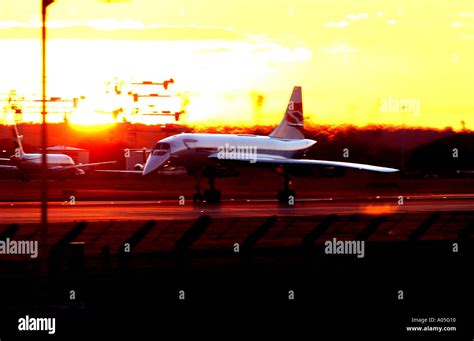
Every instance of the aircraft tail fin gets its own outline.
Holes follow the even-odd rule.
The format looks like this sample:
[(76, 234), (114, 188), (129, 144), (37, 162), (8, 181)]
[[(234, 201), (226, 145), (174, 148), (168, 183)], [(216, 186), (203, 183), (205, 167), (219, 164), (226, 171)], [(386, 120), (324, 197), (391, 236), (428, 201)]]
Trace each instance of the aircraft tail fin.
[(302, 88), (299, 86), (295, 86), (291, 96), (286, 110), (283, 118), (279, 125), (275, 128), (269, 136), (271, 137), (289, 139), (303, 139), (304, 135), (302, 131), (304, 123), (303, 113), (302, 98)]

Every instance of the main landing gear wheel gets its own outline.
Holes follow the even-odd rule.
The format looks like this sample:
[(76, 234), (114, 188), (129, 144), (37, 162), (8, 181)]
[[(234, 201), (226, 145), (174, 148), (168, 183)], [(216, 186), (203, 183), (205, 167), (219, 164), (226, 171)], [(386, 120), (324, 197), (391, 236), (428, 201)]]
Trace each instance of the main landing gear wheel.
[(202, 204), (203, 200), (203, 196), (201, 192), (201, 174), (200, 172), (196, 172), (195, 174), (195, 178), (196, 182), (195, 187), (196, 193), (193, 194), (193, 204)]
[(204, 200), (208, 203), (212, 204), (216, 204), (220, 203), (221, 199), (221, 192), (220, 190), (215, 188), (215, 180), (214, 176), (210, 176), (208, 180), (209, 188), (204, 191)]

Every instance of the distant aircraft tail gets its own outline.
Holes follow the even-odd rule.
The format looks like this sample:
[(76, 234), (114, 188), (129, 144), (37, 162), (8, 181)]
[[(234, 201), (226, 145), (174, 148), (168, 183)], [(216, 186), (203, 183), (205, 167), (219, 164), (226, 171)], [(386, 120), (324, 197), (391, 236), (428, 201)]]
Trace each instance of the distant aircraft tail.
[(13, 126), (13, 130), (15, 145), (16, 151), (15, 149), (15, 154), (23, 155), (24, 153), (22, 142), (23, 137), (24, 136), (19, 134), (18, 129), (16, 123), (14, 123)]
[(304, 135), (302, 131), (304, 122), (303, 114), (302, 99), (302, 90), (300, 86), (295, 86), (283, 118), (279, 125), (275, 129), (269, 136), (271, 137), (289, 139), (303, 139)]

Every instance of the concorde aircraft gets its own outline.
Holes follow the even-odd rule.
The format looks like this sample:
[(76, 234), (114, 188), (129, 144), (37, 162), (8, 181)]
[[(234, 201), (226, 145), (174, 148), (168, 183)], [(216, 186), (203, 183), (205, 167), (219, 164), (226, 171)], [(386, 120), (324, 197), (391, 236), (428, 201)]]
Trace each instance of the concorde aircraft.
[[(196, 192), (193, 197), (193, 202), (201, 202), (216, 203), (220, 202), (221, 192), (215, 188), (215, 178), (239, 175), (237, 169), (241, 167), (265, 167), (274, 169), (283, 176), (283, 189), (278, 192), (277, 198), (279, 202), (288, 203), (295, 200), (295, 191), (290, 188), (290, 177), (300, 175), (314, 168), (352, 168), (362, 170), (387, 173), (397, 172), (397, 169), (357, 163), (308, 159), (304, 158), (306, 153), (317, 142), (310, 139), (305, 139), (302, 131), (303, 123), (302, 90), (300, 86), (295, 86), (283, 118), (279, 124), (268, 136), (223, 134), (200, 134), (184, 133), (168, 137), (159, 141), (152, 150), (141, 172), (144, 176), (160, 171), (177, 167), (185, 167), (188, 174), (196, 179)], [(208, 179), (209, 187), (202, 193), (200, 184), (202, 176)]]
[[(22, 142), (23, 136), (18, 133), (17, 125), (13, 125), (17, 147), (14, 154), (9, 158), (0, 158), (0, 171), (15, 172), (22, 180), (27, 180), (33, 177), (37, 177), (41, 174), (42, 153), (25, 153), (23, 147)], [(74, 161), (70, 156), (63, 154), (57, 154), (47, 153), (46, 158), (47, 162), (48, 176), (54, 179), (62, 179), (73, 176), (85, 175), (84, 168), (94, 167), (102, 165), (116, 163), (116, 161), (99, 162), (95, 163), (77, 164)]]

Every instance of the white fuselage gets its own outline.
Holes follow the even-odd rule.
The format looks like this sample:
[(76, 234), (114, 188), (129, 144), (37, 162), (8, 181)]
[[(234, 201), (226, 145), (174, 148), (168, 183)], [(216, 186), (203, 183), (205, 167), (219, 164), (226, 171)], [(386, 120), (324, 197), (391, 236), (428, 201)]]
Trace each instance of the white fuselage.
[(171, 163), (176, 166), (193, 167), (205, 166), (216, 162), (216, 158), (210, 158), (210, 156), (218, 154), (225, 159), (240, 158), (245, 157), (252, 163), (253, 159), (267, 157), (298, 158), (302, 158), (307, 150), (317, 142), (309, 139), (284, 139), (253, 135), (215, 134), (194, 134), (184, 133), (169, 137), (159, 141), (151, 153), (144, 168), (143, 173), (145, 175), (155, 171), (167, 163)]
[[(13, 156), (12, 159), (13, 163), (21, 170), (38, 170), (41, 168), (42, 158), (42, 154), (36, 153), (28, 153), (18, 156), (20, 157)], [(73, 160), (70, 156), (63, 154), (47, 154), (46, 156), (48, 169), (59, 167), (70, 166), (75, 164)]]

